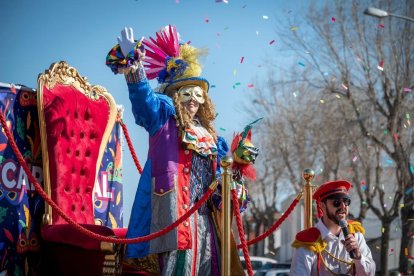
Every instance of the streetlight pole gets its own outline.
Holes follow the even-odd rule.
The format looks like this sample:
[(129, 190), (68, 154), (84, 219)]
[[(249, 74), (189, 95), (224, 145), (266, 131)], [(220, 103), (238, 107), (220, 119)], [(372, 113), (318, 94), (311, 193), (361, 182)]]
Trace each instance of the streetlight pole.
[(409, 17), (393, 14), (383, 10), (371, 7), (368, 7), (364, 12), (365, 15), (367, 15), (379, 18), (384, 18), (389, 16), (391, 17), (395, 17), (406, 20), (414, 22), (414, 19)]

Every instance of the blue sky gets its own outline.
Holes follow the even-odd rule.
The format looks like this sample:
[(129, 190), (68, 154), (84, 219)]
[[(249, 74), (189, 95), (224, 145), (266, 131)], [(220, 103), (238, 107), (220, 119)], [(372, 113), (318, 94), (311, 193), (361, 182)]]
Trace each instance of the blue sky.
[[(154, 36), (155, 32), (164, 26), (170, 24), (176, 25), (183, 41), (189, 41), (196, 47), (205, 47), (209, 49), (209, 55), (201, 61), (204, 66), (203, 75), (213, 86), (209, 92), (219, 114), (216, 123), (217, 131), (230, 142), (234, 131), (241, 131), (246, 124), (252, 121), (243, 110), (243, 106), (251, 100), (249, 96), (257, 82), (266, 75), (266, 60), (269, 55), (274, 59), (286, 62), (286, 67), (290, 67), (281, 48), (275, 29), (277, 22), (287, 22), (290, 16), (300, 17), (300, 0), (253, 0), (218, 2), (214, 0), (126, 0), (117, 1), (101, 0), (81, 0), (63, 1), (41, 0), (1, 0), (0, 5), (0, 82), (22, 84), (36, 89), (38, 74), (42, 73), (54, 62), (64, 60), (74, 67), (93, 84), (102, 85), (113, 95), (117, 103), (125, 107), (124, 120), (127, 125), (142, 166), (146, 159), (148, 139), (145, 131), (134, 124), (129, 101), (127, 87), (123, 76), (113, 74), (105, 65), (106, 54), (116, 42), (116, 38), (124, 26), (133, 27), (136, 38), (143, 36)], [(133, 164), (129, 151), (125, 145), (123, 164), (124, 188), (124, 224), (127, 225), (139, 175)]]

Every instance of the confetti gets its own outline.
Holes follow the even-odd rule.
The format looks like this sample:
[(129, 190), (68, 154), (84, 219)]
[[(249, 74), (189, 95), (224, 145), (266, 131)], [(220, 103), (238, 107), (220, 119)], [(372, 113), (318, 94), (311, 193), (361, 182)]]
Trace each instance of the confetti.
[(241, 57), (240, 63), (243, 63), (244, 59), (244, 57)]
[(271, 45), (276, 41), (274, 40), (272, 40), (268, 43)]
[(405, 194), (408, 195), (413, 191), (413, 187), (410, 188), (405, 191)]
[(247, 88), (248, 87), (249, 88), (253, 88), (255, 86), (252, 84), (248, 84)]
[(235, 68), (233, 71), (233, 75), (236, 76), (237, 74), (237, 70)]
[(358, 157), (356, 155), (352, 160), (353, 162), (357, 161)]
[(301, 62), (298, 62), (298, 66), (299, 65), (303, 67), (305, 67), (305, 64)]
[(224, 128), (220, 128), (220, 130), (225, 131), (227, 130)]
[(411, 88), (407, 87), (405, 89), (404, 87), (404, 92), (410, 92), (413, 90)]
[(267, 20), (269, 17), (267, 15), (263, 15), (263, 19)]
[(394, 139), (397, 140), (398, 140), (398, 134), (394, 133), (396, 134), (393, 134)]
[(335, 93), (335, 97), (339, 99), (341, 98), (340, 95), (336, 94)]
[(381, 71), (385, 70), (384, 69), (383, 66), (384, 68), (384, 61), (380, 61), (379, 65), (376, 67)]
[(379, 29), (380, 28), (384, 28), (384, 24), (378, 24)]
[(320, 101), (323, 105), (325, 102), (322, 98)]
[(247, 5), (243, 5), (245, 6), (242, 6), (242, 8), (246, 8)]
[(406, 119), (410, 119), (410, 114), (408, 113), (406, 113)]
[(224, 30), (228, 30), (229, 28), (230, 27), (225, 27)]
[(240, 82), (236, 82), (235, 85), (237, 85), (237, 86), (241, 84)]
[(343, 89), (348, 90), (348, 88), (345, 84), (341, 84), (342, 88), (345, 88)]
[(216, 85), (212, 85), (209, 87), (214, 88), (216, 87)]
[(259, 31), (256, 30), (256, 35), (258, 36), (259, 35)]
[(191, 40), (190, 40), (185, 43), (189, 45), (191, 44)]
[(333, 17), (331, 18), (332, 22), (335, 22), (337, 20), (335, 19), (337, 18)]
[(209, 23), (209, 19), (207, 18), (206, 17), (204, 21), (207, 23)]
[(294, 26), (293, 27), (292, 26), (290, 30), (292, 31), (294, 31), (298, 30), (298, 27)]
[(294, 92), (293, 91), (293, 95), (296, 99), (297, 96), (298, 95)]

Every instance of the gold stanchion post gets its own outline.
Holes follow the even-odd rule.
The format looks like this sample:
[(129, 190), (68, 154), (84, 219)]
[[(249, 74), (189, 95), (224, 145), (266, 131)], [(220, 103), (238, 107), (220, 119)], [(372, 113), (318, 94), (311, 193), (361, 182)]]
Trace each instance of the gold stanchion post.
[(311, 169), (305, 169), (302, 174), (303, 179), (305, 180), (304, 191), (304, 223), (305, 229), (307, 229), (313, 226), (312, 202), (313, 190), (314, 186), (311, 183), (315, 175), (315, 172)]
[(230, 276), (230, 265), (231, 235), (231, 220), (232, 212), (231, 214), (230, 194), (232, 174), (231, 166), (234, 160), (230, 157), (226, 156), (221, 159), (220, 163), (223, 169), (222, 178), (222, 211), (221, 222), (223, 230), (221, 240), (221, 259), (222, 269), (221, 276)]

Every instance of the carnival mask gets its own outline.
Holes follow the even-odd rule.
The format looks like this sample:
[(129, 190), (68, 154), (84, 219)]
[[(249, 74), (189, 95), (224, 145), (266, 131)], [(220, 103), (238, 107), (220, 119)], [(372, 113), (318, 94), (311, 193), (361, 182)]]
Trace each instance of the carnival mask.
[(204, 96), (204, 92), (201, 87), (192, 85), (188, 85), (190, 86), (184, 86), (179, 89), (178, 92), (179, 101), (182, 102), (187, 102), (191, 100), (191, 98), (194, 98), (198, 103), (203, 104), (205, 101)]

